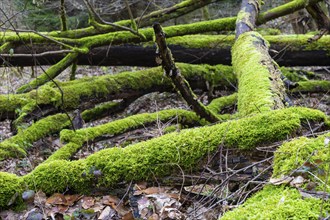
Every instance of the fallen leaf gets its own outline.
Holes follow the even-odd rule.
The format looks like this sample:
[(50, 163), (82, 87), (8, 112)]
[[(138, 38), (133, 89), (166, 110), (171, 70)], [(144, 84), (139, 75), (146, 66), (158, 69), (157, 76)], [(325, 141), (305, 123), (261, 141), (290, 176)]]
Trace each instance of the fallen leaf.
[(64, 195), (59, 193), (56, 193), (54, 194), (46, 200), (46, 203), (53, 205), (58, 205), (62, 204), (60, 205), (66, 204), (67, 201), (66, 200)]
[(67, 201), (65, 205), (70, 206), (72, 206), (81, 196), (76, 194), (74, 195), (65, 195), (65, 197), (66, 201)]
[(84, 209), (88, 209), (94, 205), (95, 201), (96, 200), (92, 197), (85, 196), (81, 199), (82, 205), (82, 206)]

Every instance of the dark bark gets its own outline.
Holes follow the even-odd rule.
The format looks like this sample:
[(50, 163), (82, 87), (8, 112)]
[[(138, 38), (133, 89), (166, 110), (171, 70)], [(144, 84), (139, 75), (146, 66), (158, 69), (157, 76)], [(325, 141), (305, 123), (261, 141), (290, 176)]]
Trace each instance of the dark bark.
[[(154, 58), (155, 54), (155, 47), (145, 47), (137, 45), (120, 45), (122, 46), (100, 47), (92, 49), (90, 53), (86, 55), (80, 55), (78, 59), (78, 65), (107, 66), (141, 66), (152, 67), (157, 66)], [(284, 49), (288, 46), (282, 44), (271, 43), (271, 47), (270, 54), (279, 65), (284, 66), (329, 66), (329, 62), (328, 51), (320, 49), (311, 50), (297, 49)], [(187, 48), (177, 45), (169, 45), (176, 62), (182, 62), (195, 64), (199, 64), (203, 63), (212, 65), (219, 64), (231, 65), (230, 46), (211, 49), (205, 48)], [(33, 57), (29, 55), (29, 51), (22, 47), (17, 49), (17, 53), (21, 54), (25, 54), (28, 56), (3, 57), (3, 66), (24, 66), (45, 65), (52, 65), (58, 62), (64, 57), (63, 54), (52, 54), (39, 57)], [(49, 49), (46, 47), (44, 48), (40, 48), (40, 52)], [(278, 53), (273, 51), (280, 51)]]

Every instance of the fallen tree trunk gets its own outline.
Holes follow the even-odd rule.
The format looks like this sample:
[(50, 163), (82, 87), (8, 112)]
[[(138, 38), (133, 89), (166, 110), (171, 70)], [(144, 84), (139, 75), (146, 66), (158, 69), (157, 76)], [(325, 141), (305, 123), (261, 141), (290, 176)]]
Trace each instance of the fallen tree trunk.
[[(228, 148), (238, 147), (243, 150), (252, 149), (259, 145), (286, 139), (288, 135), (294, 136), (305, 120), (323, 122), (329, 126), (325, 114), (319, 111), (305, 108), (287, 108), (282, 110), (272, 111), (216, 125), (184, 130), (179, 133), (175, 132), (147, 141), (131, 145), (125, 148), (109, 148), (94, 154), (85, 159), (70, 161), (65, 160), (75, 151), (86, 141), (94, 139), (103, 132), (108, 133), (106, 125), (78, 130), (80, 132), (62, 131), (61, 138), (68, 140), (71, 145), (59, 150), (64, 152), (57, 158), (41, 164), (28, 175), (21, 177), (11, 174), (0, 172), (0, 208), (7, 207), (9, 201), (15, 193), (21, 193), (28, 187), (48, 193), (60, 192), (68, 189), (78, 192), (90, 192), (97, 187), (111, 187), (123, 181), (129, 181), (146, 180), (155, 176), (172, 175), (176, 167), (179, 173), (181, 169), (190, 170), (195, 167), (201, 158), (217, 150), (219, 145), (223, 144)], [(89, 171), (93, 168), (103, 173), (96, 180), (94, 174)]]
[[(284, 66), (330, 66), (329, 62), (328, 45), (330, 41), (330, 36), (324, 36), (317, 41), (309, 43), (308, 42), (312, 35), (276, 35), (272, 36), (263, 36), (270, 44), (270, 54), (279, 65)], [(230, 54), (231, 47), (234, 43), (234, 35), (189, 35), (187, 36), (168, 38), (168, 45), (171, 50), (176, 62), (181, 62), (199, 64), (203, 63), (212, 65), (221, 64), (230, 65), (232, 61)], [(93, 48), (88, 54), (80, 54), (78, 60), (78, 65), (116, 66), (141, 66), (152, 67), (157, 65), (154, 59), (155, 55), (155, 48), (151, 43), (144, 45), (133, 44), (117, 45)], [(55, 64), (65, 57), (62, 53), (47, 53), (47, 51), (60, 51), (59, 47), (55, 45), (50, 45), (40, 44), (35, 47), (32, 54), (26, 46), (22, 46), (15, 49), (15, 54), (2, 55), (4, 66), (24, 66), (45, 65), (51, 65)]]

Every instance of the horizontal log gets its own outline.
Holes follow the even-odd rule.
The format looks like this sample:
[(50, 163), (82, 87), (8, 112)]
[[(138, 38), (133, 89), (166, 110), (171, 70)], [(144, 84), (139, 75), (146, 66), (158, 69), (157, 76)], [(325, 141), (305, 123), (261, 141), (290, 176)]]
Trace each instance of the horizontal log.
[[(209, 35), (191, 35), (189, 36), (169, 38), (168, 43), (176, 62), (181, 62), (197, 64), (203, 63), (212, 65), (219, 64), (231, 65), (231, 59), (230, 51), (234, 41), (234, 36)], [(327, 44), (330, 42), (330, 36), (324, 36), (318, 41), (311, 43), (307, 43), (308, 39), (313, 35), (278, 35), (274, 36), (265, 36), (271, 45), (270, 50), (270, 54), (279, 65), (284, 66), (330, 66)], [(155, 61), (155, 47), (151, 42), (146, 45), (129, 44), (94, 48), (87, 54), (80, 55), (78, 59), (78, 65), (107, 66), (141, 66), (152, 67), (157, 65)], [(23, 66), (46, 65), (52, 65), (60, 61), (65, 55), (57, 46), (41, 44), (33, 48), (33, 56), (31, 51), (27, 46), (15, 48), (15, 54), (1, 54), (4, 66)], [(48, 51), (58, 51), (58, 53), (51, 53)]]

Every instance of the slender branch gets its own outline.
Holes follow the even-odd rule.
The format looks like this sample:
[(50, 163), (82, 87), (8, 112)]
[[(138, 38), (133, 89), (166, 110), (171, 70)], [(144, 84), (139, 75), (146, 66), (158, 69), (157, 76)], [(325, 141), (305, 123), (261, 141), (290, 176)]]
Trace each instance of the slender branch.
[(131, 32), (131, 33), (140, 37), (143, 39), (146, 39), (146, 37), (142, 34), (138, 32), (137, 31), (132, 29), (125, 26), (120, 25), (113, 23), (105, 21), (98, 15), (92, 6), (89, 2), (88, 0), (84, 0), (84, 2), (86, 5), (89, 12), (89, 15), (91, 19), (90, 23), (94, 26), (98, 27), (99, 25), (100, 24), (109, 25), (117, 29)]
[(49, 55), (56, 55), (66, 53), (74, 53), (74, 51), (70, 50), (59, 50), (57, 51), (49, 51), (37, 54), (0, 54), (0, 56), (5, 57), (41, 57)]
[(60, 0), (61, 4), (60, 8), (60, 12), (61, 26), (61, 30), (63, 31), (67, 31), (68, 28), (67, 27), (66, 13), (65, 6), (65, 0)]
[(162, 29), (159, 23), (155, 23), (153, 26), (155, 35), (156, 37), (156, 41), (158, 48), (157, 58), (161, 60), (162, 67), (165, 71), (166, 75), (170, 78), (175, 86), (181, 94), (184, 99), (199, 116), (206, 119), (208, 121), (213, 123), (219, 121), (219, 119), (201, 103), (191, 89), (189, 84), (181, 74), (179, 70), (176, 66), (170, 50), (166, 45), (165, 34)]

